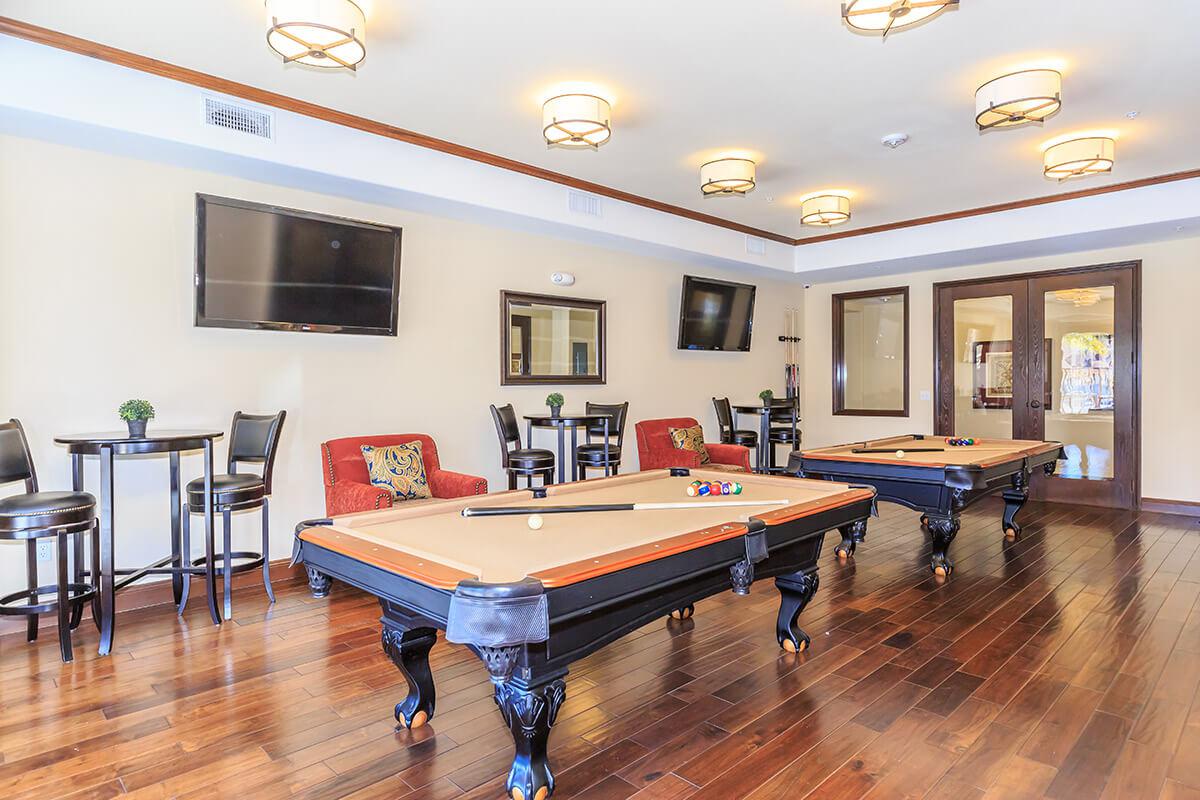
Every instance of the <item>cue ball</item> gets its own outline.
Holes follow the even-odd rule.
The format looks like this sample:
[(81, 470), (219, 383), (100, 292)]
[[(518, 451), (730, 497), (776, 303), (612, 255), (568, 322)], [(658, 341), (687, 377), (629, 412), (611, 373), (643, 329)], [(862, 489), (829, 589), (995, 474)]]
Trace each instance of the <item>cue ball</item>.
[(897, 450), (895, 454), (897, 458), (901, 458), (901, 459), (905, 457), (905, 452), (902, 450)]
[(544, 523), (543, 516), (536, 514), (529, 516), (527, 521), (528, 525), (531, 530), (538, 530), (542, 528)]

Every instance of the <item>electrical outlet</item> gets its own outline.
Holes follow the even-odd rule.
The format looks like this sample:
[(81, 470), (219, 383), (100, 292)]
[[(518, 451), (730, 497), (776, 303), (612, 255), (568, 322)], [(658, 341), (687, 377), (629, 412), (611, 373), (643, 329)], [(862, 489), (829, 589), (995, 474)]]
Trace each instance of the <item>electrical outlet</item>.
[(47, 562), (53, 560), (54, 554), (54, 546), (52, 540), (46, 539), (41, 539), (37, 541), (36, 554), (38, 562)]
[(931, 392), (928, 390), (922, 390), (919, 395), (921, 401), (931, 401)]

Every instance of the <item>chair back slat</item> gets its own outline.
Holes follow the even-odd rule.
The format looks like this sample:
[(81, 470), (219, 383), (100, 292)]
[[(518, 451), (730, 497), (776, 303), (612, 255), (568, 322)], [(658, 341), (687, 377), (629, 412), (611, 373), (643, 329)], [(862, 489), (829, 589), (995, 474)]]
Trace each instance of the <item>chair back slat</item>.
[(18, 420), (11, 418), (9, 422), (0, 424), (0, 484), (22, 481), (26, 482), (28, 492), (37, 491), (36, 473), (22, 426)]
[(720, 441), (724, 443), (732, 443), (734, 429), (731, 404), (728, 397), (720, 398), (712, 398), (718, 422)]
[(229, 453), (229, 473), (235, 473), (238, 463), (263, 464), (263, 478), (268, 494), (271, 490), (271, 475), (281, 432), (286, 416), (286, 411), (281, 411), (276, 414), (266, 415), (247, 414), (239, 411), (234, 414), (231, 426)]
[(493, 404), (489, 406), (500, 444), (502, 457), (502, 467), (507, 468), (509, 463), (510, 444), (515, 444), (515, 449), (521, 449), (519, 425), (512, 404), (507, 404), (499, 408)]

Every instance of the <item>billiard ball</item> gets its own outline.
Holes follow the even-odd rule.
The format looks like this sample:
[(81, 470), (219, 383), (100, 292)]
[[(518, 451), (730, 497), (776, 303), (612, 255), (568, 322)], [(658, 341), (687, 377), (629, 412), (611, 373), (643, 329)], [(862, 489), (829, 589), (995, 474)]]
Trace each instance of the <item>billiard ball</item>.
[(732, 494), (736, 495), (740, 495), (744, 489), (740, 483), (734, 482), (732, 486)]
[(905, 456), (905, 451), (901, 450), (897, 450), (895, 454), (897, 459), (903, 459)]
[(542, 515), (534, 514), (529, 516), (527, 521), (528, 527), (532, 530), (539, 530), (543, 527), (544, 521)]

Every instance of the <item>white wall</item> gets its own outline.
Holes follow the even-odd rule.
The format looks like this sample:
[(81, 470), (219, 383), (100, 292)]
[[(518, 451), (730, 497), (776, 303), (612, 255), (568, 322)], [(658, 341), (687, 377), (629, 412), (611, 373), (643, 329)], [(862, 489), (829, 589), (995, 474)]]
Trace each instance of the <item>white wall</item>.
[[(783, 346), (776, 341), (786, 307), (798, 305), (802, 290), (796, 282), (702, 267), (701, 274), (758, 284), (755, 342), (750, 354), (685, 352), (675, 349), (681, 276), (698, 268), (559, 239), (472, 224), (173, 166), (21, 138), (0, 138), (0, 415), (20, 417), (28, 429), (44, 489), (69, 487), (69, 457), (50, 441), (55, 434), (120, 427), (114, 408), (129, 396), (150, 399), (159, 411), (152, 427), (228, 426), (233, 410), (289, 412), (277, 466), (272, 519), (272, 556), (287, 556), (295, 522), (324, 513), (318, 442), (337, 436), (382, 432), (427, 432), (435, 437), (445, 467), (486, 476), (493, 488), (503, 488), (497, 443), (487, 406), (511, 401), (519, 412), (542, 410), (546, 393), (561, 389), (571, 408), (595, 401), (630, 401), (630, 421), (670, 415), (696, 415), (715, 437), (712, 394), (751, 402), (766, 385), (781, 393)], [(194, 195), (197, 191), (404, 226), (399, 335), (394, 338), (204, 329), (193, 328)], [(608, 304), (608, 385), (598, 387), (499, 387), (499, 292), (503, 288), (607, 300)], [(121, 564), (139, 564), (168, 552), (166, 458), (122, 459), (117, 468), (117, 556)], [(16, 548), (0, 548), (0, 593), (23, 585), (23, 558)], [(554, 269), (575, 272), (577, 284), (563, 292), (548, 283)], [(257, 518), (248, 516), (235, 527), (242, 546), (251, 546)], [(624, 469), (638, 466), (631, 424)], [(200, 474), (199, 457), (184, 459), (185, 480)], [(536, 443), (549, 446), (552, 434), (540, 431)], [(89, 485), (95, 488), (95, 463), (88, 464)]]
[[(1126, 247), (913, 273), (903, 275), (816, 285), (806, 291), (805, 313), (804, 432), (807, 447), (906, 433), (930, 433), (933, 428), (933, 283), (1140, 259), (1142, 263), (1142, 496), (1183, 501), (1200, 501), (1200, 462), (1186, 456), (1200, 441), (1200, 403), (1200, 372), (1195, 367), (1195, 320), (1200, 302), (1200, 237)], [(831, 294), (899, 285), (910, 285), (910, 418), (832, 416)]]

